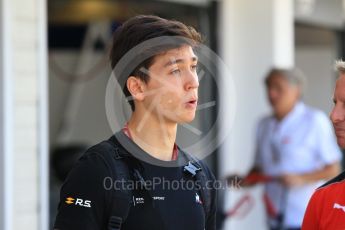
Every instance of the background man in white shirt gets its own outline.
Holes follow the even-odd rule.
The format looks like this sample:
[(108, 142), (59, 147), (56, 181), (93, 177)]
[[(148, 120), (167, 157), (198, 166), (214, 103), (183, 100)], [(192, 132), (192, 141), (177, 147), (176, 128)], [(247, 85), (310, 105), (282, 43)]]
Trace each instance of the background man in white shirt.
[[(340, 170), (341, 153), (336, 143), (333, 131), (328, 117), (322, 112), (306, 105), (301, 101), (303, 77), (302, 73), (295, 69), (272, 69), (267, 76), (265, 81), (268, 99), (272, 109), (272, 114), (263, 118), (258, 124), (257, 135), (257, 143), (255, 164), (251, 172), (257, 175), (264, 175), (269, 182), (266, 185), (266, 192), (268, 197), (272, 204), (275, 215), (270, 215), (269, 224), (271, 229), (300, 229), (303, 217), (308, 201), (314, 190), (326, 180), (338, 174)], [(255, 181), (246, 180), (247, 185), (255, 184)]]

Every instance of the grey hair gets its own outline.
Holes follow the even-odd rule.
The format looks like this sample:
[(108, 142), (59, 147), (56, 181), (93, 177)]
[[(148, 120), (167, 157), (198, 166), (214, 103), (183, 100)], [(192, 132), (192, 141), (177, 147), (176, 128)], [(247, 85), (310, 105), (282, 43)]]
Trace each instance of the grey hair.
[(334, 67), (336, 71), (338, 71), (339, 74), (345, 74), (345, 63), (341, 58), (340, 60), (336, 60), (335, 63)]
[(296, 68), (272, 68), (267, 75), (265, 79), (265, 84), (268, 85), (269, 81), (272, 78), (270, 77), (276, 76), (278, 75), (283, 77), (291, 84), (299, 86), (302, 90), (305, 84), (306, 80), (306, 79), (303, 73), (300, 69)]

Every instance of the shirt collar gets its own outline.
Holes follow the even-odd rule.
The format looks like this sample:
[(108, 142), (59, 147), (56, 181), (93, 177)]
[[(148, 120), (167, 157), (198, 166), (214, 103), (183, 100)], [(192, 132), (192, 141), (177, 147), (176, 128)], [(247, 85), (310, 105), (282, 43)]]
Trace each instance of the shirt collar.
[[(175, 142), (174, 145), (172, 155), (172, 159), (170, 160), (174, 161), (177, 160), (178, 156), (178, 148)], [(126, 135), (128, 137), (132, 140), (133, 139), (129, 129), (128, 126), (128, 122), (127, 122), (122, 129), (122, 130)]]

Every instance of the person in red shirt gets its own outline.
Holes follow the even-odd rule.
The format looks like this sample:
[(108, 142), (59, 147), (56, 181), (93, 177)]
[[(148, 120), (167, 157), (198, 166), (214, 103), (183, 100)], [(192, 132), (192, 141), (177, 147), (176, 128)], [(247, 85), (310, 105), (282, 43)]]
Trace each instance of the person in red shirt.
[[(344, 230), (345, 228), (345, 171), (316, 190), (310, 200), (305, 214), (302, 226), (302, 230)], [(333, 96), (334, 106), (331, 112), (330, 117), (332, 121), (336, 136), (338, 145), (342, 148), (345, 148), (345, 62), (341, 61), (336, 61), (336, 68), (339, 73), (339, 77), (337, 81)]]

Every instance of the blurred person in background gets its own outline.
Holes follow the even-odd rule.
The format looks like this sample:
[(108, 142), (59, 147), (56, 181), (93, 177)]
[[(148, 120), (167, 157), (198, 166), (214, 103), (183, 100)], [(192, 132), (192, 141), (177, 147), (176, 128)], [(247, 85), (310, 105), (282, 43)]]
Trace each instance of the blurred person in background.
[(336, 143), (333, 131), (329, 120), (324, 113), (308, 106), (301, 101), (303, 81), (303, 75), (298, 69), (272, 69), (268, 74), (265, 81), (268, 99), (272, 109), (272, 114), (261, 119), (257, 127), (256, 146), (256, 156), (254, 166), (244, 181), (244, 185), (251, 185), (261, 182), (265, 182), (266, 205), (268, 209), (268, 222), (271, 229), (284, 229), (293, 230), (301, 228), (303, 216), (309, 199), (316, 188), (322, 184), (324, 180), (332, 178), (339, 173), (340, 168), (341, 152)]
[[(326, 230), (345, 229), (345, 172), (342, 173), (316, 190), (310, 200), (304, 217), (302, 229), (305, 230)], [(330, 116), (337, 139), (337, 143), (341, 148), (345, 149), (345, 62), (339, 61), (335, 64), (339, 75), (334, 92), (333, 98), (334, 106), (331, 112)]]

